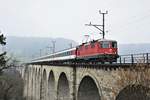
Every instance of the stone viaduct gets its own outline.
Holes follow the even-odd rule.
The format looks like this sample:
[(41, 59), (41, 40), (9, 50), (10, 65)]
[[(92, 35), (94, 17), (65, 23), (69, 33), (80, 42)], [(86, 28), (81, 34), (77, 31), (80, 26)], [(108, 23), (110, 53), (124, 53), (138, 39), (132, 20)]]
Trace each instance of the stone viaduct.
[(27, 100), (150, 100), (150, 93), (148, 92), (141, 92), (141, 90), (144, 91), (150, 91), (149, 87), (150, 79), (149, 77), (150, 69), (148, 65), (136, 65), (134, 66), (130, 65), (122, 67), (117, 67), (111, 66), (107, 67), (99, 66), (95, 67), (89, 66), (63, 66), (41, 65), (37, 65), (32, 64), (25, 66), (22, 70), (22, 76), (24, 79), (24, 95), (26, 99)]

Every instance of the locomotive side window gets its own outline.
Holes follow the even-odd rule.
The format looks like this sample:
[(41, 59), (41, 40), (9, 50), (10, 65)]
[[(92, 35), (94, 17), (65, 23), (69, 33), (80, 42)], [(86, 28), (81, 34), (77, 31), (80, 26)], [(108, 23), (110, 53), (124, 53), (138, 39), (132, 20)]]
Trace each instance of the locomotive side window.
[(112, 42), (112, 48), (117, 48), (117, 42)]
[(104, 42), (100, 42), (101, 49), (102, 48), (109, 48), (109, 42), (107, 41), (102, 41)]

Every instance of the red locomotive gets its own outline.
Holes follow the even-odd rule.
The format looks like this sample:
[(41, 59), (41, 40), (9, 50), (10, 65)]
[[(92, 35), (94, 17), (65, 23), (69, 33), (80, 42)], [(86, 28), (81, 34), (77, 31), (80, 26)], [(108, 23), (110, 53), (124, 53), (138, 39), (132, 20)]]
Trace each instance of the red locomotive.
[[(65, 63), (73, 63), (71, 62), (82, 63), (99, 63), (99, 62), (101, 63), (108, 62), (113, 63), (111, 62), (116, 62), (118, 57), (117, 41), (113, 40), (110, 40), (104, 39), (105, 32), (104, 29), (104, 15), (108, 13), (103, 13), (99, 12), (102, 14), (103, 14), (103, 25), (98, 25), (88, 24), (88, 26), (93, 26), (95, 27), (101, 31), (103, 35), (103, 39), (100, 39), (87, 42), (83, 43), (80, 45), (74, 48), (69, 49), (58, 52), (42, 57), (39, 58), (32, 61), (33, 62), (45, 62), (60, 63), (64, 64)], [(103, 27), (102, 31), (100, 28), (98, 28), (98, 26), (102, 26)]]
[(113, 40), (99, 39), (101, 40), (98, 40), (94, 41), (94, 40), (87, 43), (83, 43), (83, 44), (78, 46), (77, 48), (77, 52), (76, 55), (78, 60), (83, 60), (81, 61), (86, 60), (96, 62), (116, 62), (117, 58), (118, 58), (117, 45), (117, 41)]

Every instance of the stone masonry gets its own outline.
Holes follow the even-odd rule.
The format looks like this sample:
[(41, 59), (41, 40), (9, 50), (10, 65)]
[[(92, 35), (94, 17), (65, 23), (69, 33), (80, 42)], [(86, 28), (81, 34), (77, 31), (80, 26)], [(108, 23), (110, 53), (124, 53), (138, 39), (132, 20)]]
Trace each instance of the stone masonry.
[[(149, 83), (150, 83), (148, 75), (149, 75), (150, 71), (149, 67), (141, 67), (139, 71), (136, 67), (140, 67), (138, 66), (137, 66), (133, 68), (107, 68), (91, 67), (81, 66), (83, 67), (77, 66), (79, 67), (64, 66), (60, 66), (40, 65), (28, 65), (21, 71), (24, 79), (24, 97), (28, 100), (123, 100), (117, 98), (127, 98), (121, 93), (128, 92), (124, 90), (128, 87), (133, 88), (139, 85), (141, 85), (149, 90)], [(146, 65), (141, 65), (144, 66)], [(144, 99), (147, 100), (149, 99)]]

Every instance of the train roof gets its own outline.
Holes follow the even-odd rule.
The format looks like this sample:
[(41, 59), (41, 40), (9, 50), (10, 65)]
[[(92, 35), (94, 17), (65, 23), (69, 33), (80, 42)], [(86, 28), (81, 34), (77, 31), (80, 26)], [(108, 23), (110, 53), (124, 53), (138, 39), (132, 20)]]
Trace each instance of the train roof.
[(118, 42), (116, 40), (104, 39), (99, 39), (96, 41), (111, 41)]
[(99, 40), (94, 40), (84, 43), (83, 43), (80, 45), (79, 46), (85, 45), (89, 45), (90, 43), (94, 43), (98, 41), (99, 42), (103, 41), (107, 41), (118, 42), (116, 40), (104, 39), (97, 39)]
[(32, 61), (45, 58), (48, 57), (58, 54), (70, 51), (77, 49), (74, 47), (75, 48), (65, 49), (60, 51), (50, 54), (36, 58), (32, 60)]

